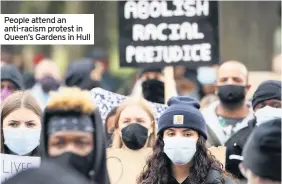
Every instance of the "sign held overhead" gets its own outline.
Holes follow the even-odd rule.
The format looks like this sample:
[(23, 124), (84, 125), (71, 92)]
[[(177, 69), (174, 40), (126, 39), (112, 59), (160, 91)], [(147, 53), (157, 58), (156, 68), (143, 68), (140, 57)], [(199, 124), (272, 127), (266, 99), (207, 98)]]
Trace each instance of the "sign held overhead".
[(184, 0), (162, 1), (164, 0), (148, 1), (119, 1), (119, 32), (120, 66), (135, 67), (144, 67), (148, 65), (166, 66), (171, 65), (184, 65), (192, 67), (197, 67), (203, 65), (210, 65), (218, 63), (219, 52), (218, 37), (218, 2), (205, 0), (200, 1), (198, 0)]

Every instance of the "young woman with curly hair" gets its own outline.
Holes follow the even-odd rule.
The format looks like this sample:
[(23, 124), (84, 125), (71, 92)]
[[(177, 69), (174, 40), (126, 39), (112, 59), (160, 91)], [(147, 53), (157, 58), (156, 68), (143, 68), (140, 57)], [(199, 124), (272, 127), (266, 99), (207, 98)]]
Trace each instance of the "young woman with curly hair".
[(223, 170), (223, 165), (213, 156), (211, 154), (205, 146), (207, 137), (205, 120), (199, 110), (200, 106), (198, 102), (189, 97), (174, 97), (169, 100), (168, 105), (169, 107), (164, 111), (159, 120), (158, 125), (158, 137), (153, 148), (153, 154), (148, 160), (144, 171), (143, 171), (138, 179), (138, 184), (233, 184), (232, 177)]

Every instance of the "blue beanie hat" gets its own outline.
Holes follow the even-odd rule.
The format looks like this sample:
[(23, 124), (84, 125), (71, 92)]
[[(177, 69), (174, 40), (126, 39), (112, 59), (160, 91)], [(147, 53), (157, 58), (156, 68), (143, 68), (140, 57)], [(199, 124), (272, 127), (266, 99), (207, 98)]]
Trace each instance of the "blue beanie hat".
[(199, 110), (200, 106), (199, 102), (193, 98), (184, 96), (180, 96), (178, 97), (173, 97), (169, 99), (168, 103), (168, 107), (161, 115), (158, 122), (158, 135), (162, 134), (165, 129), (172, 128), (187, 128), (192, 129), (198, 132), (207, 140), (207, 136), (206, 123), (203, 116)]

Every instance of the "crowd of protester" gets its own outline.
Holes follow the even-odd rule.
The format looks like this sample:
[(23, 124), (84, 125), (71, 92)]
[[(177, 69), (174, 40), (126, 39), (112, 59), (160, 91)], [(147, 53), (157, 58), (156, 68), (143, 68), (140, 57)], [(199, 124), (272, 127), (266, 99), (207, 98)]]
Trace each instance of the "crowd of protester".
[[(103, 123), (101, 116), (101, 110), (93, 101), (89, 91), (97, 87), (114, 92), (118, 91), (118, 79), (114, 79), (107, 70), (107, 56), (100, 50), (95, 50), (86, 58), (82, 58), (71, 63), (64, 76), (60, 71), (59, 67), (50, 59), (37, 56), (34, 75), (25, 76), (13, 65), (1, 61), (1, 154), (41, 157), (40, 167), (31, 169), (21, 172), (5, 182), (7, 184), (19, 184), (51, 183), (58, 184), (75, 183), (110, 184), (106, 158), (106, 148), (133, 150), (138, 151), (145, 148), (152, 148), (152, 154), (147, 158), (147, 162), (136, 181), (139, 184), (223, 184), (244, 183), (247, 179), (249, 184), (272, 184), (281, 183), (281, 81), (267, 80), (260, 84), (250, 100), (246, 97), (251, 85), (248, 80), (249, 72), (246, 66), (238, 61), (227, 61), (217, 66), (201, 67), (193, 70), (180, 66), (174, 67), (174, 74), (175, 86), (170, 86), (173, 96), (166, 102), (165, 90), (166, 84), (163, 68), (143, 68), (138, 72), (135, 84), (128, 88), (132, 89), (126, 100), (111, 109)], [(207, 149), (212, 146), (226, 146), (226, 161), (224, 165)], [(151, 103), (165, 104), (166, 108), (157, 119)]]

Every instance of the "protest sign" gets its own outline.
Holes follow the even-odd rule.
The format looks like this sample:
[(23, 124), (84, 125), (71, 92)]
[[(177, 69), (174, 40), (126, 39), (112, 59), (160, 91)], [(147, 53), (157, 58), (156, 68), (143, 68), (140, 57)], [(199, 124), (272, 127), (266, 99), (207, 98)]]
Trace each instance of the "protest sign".
[[(137, 180), (138, 177), (143, 170), (146, 164), (146, 161), (151, 154), (152, 154), (152, 150), (151, 148), (143, 149), (138, 151), (122, 149), (111, 149), (111, 148), (107, 150), (107, 163), (109, 175), (112, 184), (135, 184)], [(208, 149), (211, 151), (211, 152), (217, 159), (218, 160), (225, 165), (225, 156), (226, 148), (224, 147), (213, 147)]]
[(200, 0), (202, 1), (195, 0), (189, 1), (179, 0), (165, 1), (161, 0), (151, 1), (133, 1), (119, 1), (118, 7), (119, 13), (119, 44), (120, 66), (133, 67), (157, 66), (178, 65), (185, 65), (191, 67), (197, 67), (203, 65), (210, 65), (218, 63), (219, 58), (218, 19), (218, 1)]
[(39, 167), (40, 163), (40, 157), (36, 157), (22, 156), (5, 154), (1, 154), (1, 165), (0, 163), (1, 171), (1, 182), (3, 182), (11, 177), (16, 174), (20, 172), (30, 168)]

